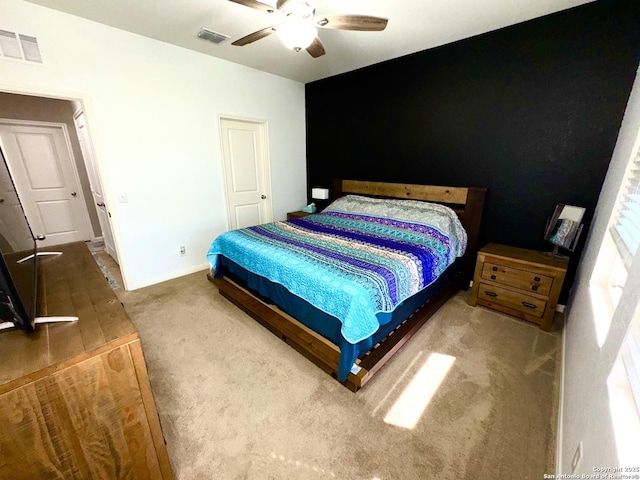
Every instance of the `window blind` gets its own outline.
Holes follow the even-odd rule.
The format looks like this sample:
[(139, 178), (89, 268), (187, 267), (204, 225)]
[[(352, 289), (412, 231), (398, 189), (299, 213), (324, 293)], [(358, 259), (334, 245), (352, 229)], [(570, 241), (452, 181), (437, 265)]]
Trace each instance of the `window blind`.
[(622, 193), (622, 198), (619, 206), (618, 206), (616, 219), (611, 229), (611, 233), (615, 244), (620, 255), (627, 269), (629, 268), (640, 243), (640, 148), (636, 154), (624, 183)]
[[(625, 179), (621, 188), (621, 195), (620, 202), (617, 208), (615, 220), (610, 230), (619, 255), (628, 271), (640, 244), (640, 144), (630, 162)], [(639, 415), (640, 415), (640, 308), (636, 308), (629, 330), (621, 347), (620, 353), (634, 401)]]

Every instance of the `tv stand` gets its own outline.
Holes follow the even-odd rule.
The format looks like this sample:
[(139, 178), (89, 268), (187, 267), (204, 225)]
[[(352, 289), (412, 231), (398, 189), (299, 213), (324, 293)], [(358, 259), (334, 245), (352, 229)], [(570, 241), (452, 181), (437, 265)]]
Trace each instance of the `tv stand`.
[[(40, 251), (36, 252), (37, 257), (38, 256), (58, 256), (63, 254), (63, 252), (59, 251)], [(34, 258), (34, 254), (31, 254), (15, 262), (19, 264)]]
[(35, 317), (35, 324), (42, 324), (60, 322), (73, 322), (78, 321), (79, 318), (75, 316), (52, 316), (48, 317)]
[(84, 242), (54, 247), (64, 255), (52, 262), (42, 262), (37, 316), (46, 322), (71, 319), (67, 315), (77, 316), (79, 321), (42, 323), (28, 336), (22, 330), (4, 331), (0, 337), (0, 465), (0, 480), (30, 480), (51, 477), (53, 471), (58, 479), (125, 478), (169, 480), (173, 478), (139, 336), (123, 306), (109, 285)]
[[(71, 322), (78, 321), (78, 317), (72, 316), (53, 316), (49, 317), (36, 317), (34, 321), (35, 324), (43, 324), (59, 322)], [(15, 324), (12, 322), (2, 322), (0, 325), (0, 330), (8, 329), (11, 328), (15, 328)]]

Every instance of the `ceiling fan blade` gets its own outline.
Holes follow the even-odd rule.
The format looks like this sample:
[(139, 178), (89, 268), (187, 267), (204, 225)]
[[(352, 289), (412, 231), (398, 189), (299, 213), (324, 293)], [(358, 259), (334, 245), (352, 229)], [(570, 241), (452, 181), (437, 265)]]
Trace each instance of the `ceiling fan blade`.
[(275, 27), (271, 26), (258, 31), (252, 33), (233, 42), (232, 41), (232, 45), (237, 46), (243, 46), (251, 43), (266, 37), (275, 32)]
[(252, 8), (264, 11), (272, 14), (275, 10), (272, 6), (265, 4), (255, 0), (229, 0), (235, 3), (246, 6)]
[(310, 46), (306, 48), (308, 52), (313, 58), (317, 58), (325, 54), (326, 53), (322, 43), (321, 43), (320, 39), (316, 36)]
[(362, 15), (344, 15), (336, 14), (334, 15), (330, 15), (316, 16), (316, 23), (319, 27), (335, 29), (361, 31), (381, 31), (385, 29), (388, 22), (387, 18)]

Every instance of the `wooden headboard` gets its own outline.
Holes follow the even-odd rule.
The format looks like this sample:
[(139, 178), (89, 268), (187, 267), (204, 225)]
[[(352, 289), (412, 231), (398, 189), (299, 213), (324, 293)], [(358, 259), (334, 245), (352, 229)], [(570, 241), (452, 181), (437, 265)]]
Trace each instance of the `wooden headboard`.
[(429, 185), (406, 184), (337, 179), (334, 181), (332, 198), (336, 199), (347, 194), (356, 194), (369, 196), (402, 199), (409, 199), (446, 204), (456, 212), (468, 235), (467, 249), (463, 258), (463, 268), (465, 277), (472, 278), (473, 268), (478, 247), (477, 243), (487, 188), (473, 187), (456, 187)]

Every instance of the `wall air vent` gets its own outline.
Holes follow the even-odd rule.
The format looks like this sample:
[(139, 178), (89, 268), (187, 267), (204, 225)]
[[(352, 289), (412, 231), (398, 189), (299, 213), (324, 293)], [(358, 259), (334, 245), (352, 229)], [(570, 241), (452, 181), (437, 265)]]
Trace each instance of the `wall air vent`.
[(203, 27), (199, 31), (196, 36), (199, 38), (209, 41), (216, 44), (219, 44), (230, 38), (229, 36), (225, 35)]
[(43, 59), (39, 47), (37, 38), (35, 37), (0, 29), (0, 59), (10, 59), (32, 63), (36, 63), (43, 64)]
[(38, 44), (37, 38), (31, 36), (25, 35), (20, 34), (19, 37), (23, 52), (25, 60), (33, 62), (42, 63), (42, 58), (40, 50)]

